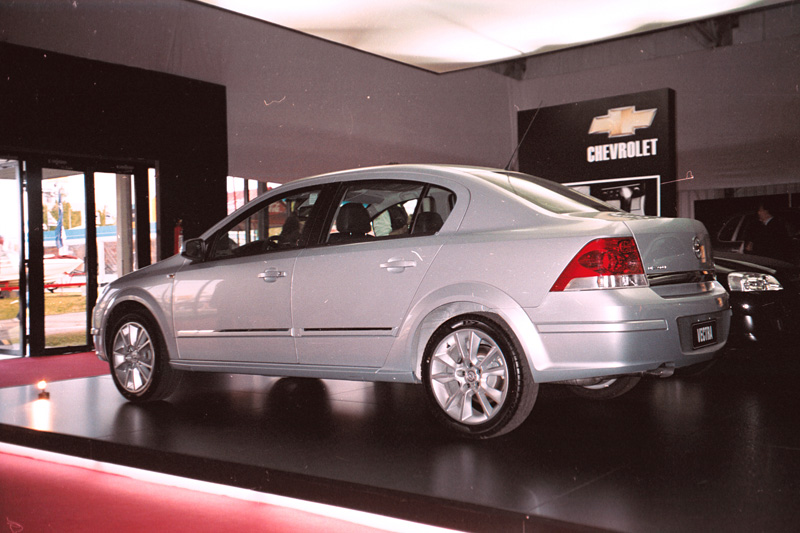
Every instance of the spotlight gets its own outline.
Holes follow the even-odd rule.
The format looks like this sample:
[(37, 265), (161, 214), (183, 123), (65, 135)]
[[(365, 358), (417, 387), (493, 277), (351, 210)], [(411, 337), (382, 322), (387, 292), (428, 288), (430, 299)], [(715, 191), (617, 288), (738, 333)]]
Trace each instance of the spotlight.
[(46, 380), (40, 380), (36, 385), (40, 392), (39, 393), (38, 398), (41, 399), (49, 399), (50, 397), (50, 393), (46, 390), (47, 384)]

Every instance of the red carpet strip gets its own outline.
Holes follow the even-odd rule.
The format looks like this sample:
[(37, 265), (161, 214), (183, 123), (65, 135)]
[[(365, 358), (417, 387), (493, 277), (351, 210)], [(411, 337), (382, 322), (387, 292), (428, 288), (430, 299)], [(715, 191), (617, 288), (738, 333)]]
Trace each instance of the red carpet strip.
[[(29, 357), (0, 360), (0, 388), (18, 386), (33, 385), (43, 379), (49, 382), (98, 376), (110, 373), (108, 363), (99, 360), (93, 351), (85, 353), (53, 356)], [(2, 523), (0, 523), (0, 530), (2, 530)]]
[[(0, 531), (19, 532), (63, 532), (112, 531), (116, 533), (159, 531), (195, 533), (229, 531), (270, 532), (324, 531), (328, 533), (364, 533), (380, 531), (434, 532), (443, 530), (405, 521), (287, 498), (200, 482), (0, 443)], [(151, 478), (156, 481), (145, 481), (141, 477)]]

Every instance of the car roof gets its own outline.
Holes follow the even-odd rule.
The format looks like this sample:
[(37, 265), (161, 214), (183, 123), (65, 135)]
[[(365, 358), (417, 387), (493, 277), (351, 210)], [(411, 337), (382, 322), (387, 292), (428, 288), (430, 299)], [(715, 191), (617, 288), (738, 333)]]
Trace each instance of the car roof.
[(485, 167), (462, 165), (428, 164), (391, 164), (387, 165), (374, 166), (330, 172), (302, 178), (286, 183), (291, 185), (310, 182), (335, 182), (356, 179), (367, 179), (377, 177), (384, 177), (388, 175), (409, 174), (419, 174), (423, 175), (466, 179), (472, 181), (486, 183), (484, 179), (480, 178), (478, 174), (482, 172), (490, 172), (500, 174), (507, 174), (507, 171)]

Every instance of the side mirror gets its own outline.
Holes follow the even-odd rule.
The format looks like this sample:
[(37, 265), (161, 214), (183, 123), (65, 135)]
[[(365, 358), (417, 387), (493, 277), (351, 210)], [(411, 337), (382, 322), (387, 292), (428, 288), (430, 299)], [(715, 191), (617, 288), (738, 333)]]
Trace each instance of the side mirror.
[(190, 239), (184, 242), (181, 255), (193, 261), (202, 261), (205, 257), (205, 244), (204, 239), (196, 238), (194, 239)]

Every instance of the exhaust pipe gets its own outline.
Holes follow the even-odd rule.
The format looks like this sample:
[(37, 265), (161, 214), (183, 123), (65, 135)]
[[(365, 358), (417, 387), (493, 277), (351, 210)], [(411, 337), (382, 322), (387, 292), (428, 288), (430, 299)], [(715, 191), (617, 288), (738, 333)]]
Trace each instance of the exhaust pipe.
[(671, 362), (670, 363), (666, 363), (655, 369), (648, 371), (644, 372), (643, 375), (652, 377), (665, 378), (669, 377), (673, 375), (675, 371), (675, 364)]
[[(604, 381), (620, 377), (624, 377), (624, 375), (609, 375), (611, 376), (606, 376), (590, 378), (583, 378), (553, 382), (553, 384), (583, 386), (583, 387), (596, 385)], [(668, 378), (673, 375), (675, 371), (675, 364), (672, 362), (663, 364), (657, 368), (637, 374), (646, 377)], [(630, 375), (638, 375), (636, 374), (627, 374)]]

